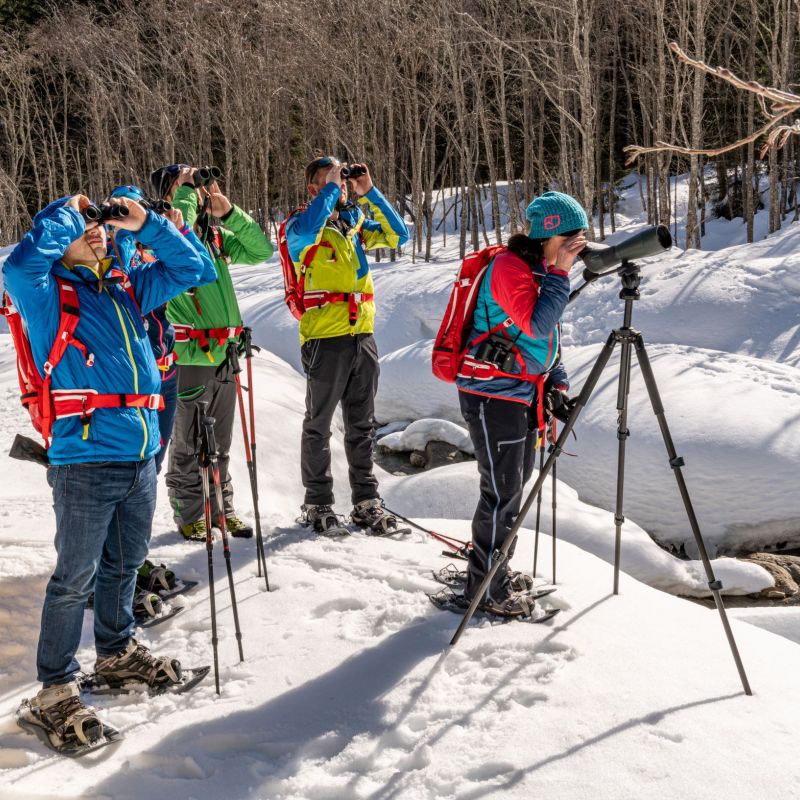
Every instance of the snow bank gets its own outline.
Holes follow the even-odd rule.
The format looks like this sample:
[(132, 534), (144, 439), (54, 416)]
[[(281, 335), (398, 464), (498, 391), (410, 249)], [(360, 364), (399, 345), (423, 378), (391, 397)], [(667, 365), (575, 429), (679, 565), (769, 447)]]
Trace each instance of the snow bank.
[(390, 450), (401, 452), (406, 452), (416, 450), (424, 450), (429, 441), (439, 441), (448, 443), (462, 451), (474, 455), (474, 447), (466, 429), (454, 423), (439, 419), (420, 419), (407, 426), (403, 431), (391, 433), (378, 440), (377, 444)]

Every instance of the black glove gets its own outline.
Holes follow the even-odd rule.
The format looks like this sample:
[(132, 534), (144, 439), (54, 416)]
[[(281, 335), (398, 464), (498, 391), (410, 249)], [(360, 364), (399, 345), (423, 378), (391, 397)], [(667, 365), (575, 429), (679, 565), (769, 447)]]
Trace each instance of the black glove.
[(553, 417), (563, 423), (567, 422), (577, 400), (569, 398), (565, 390), (552, 386), (545, 391), (544, 400), (544, 404), (545, 414), (548, 418)]

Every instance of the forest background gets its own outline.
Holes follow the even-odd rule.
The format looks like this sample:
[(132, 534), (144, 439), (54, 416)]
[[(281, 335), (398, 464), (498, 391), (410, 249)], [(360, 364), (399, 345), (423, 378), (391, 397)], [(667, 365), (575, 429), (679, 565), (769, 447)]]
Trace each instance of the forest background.
[[(415, 223), (411, 255), (429, 260), (437, 230), (432, 209), (443, 186), (458, 192), (450, 210), (464, 251), (504, 237), (503, 225), (523, 227), (525, 204), (534, 196), (554, 186), (575, 196), (597, 217), (593, 235), (601, 240), (615, 228), (615, 188), (628, 170), (624, 146), (666, 141), (693, 148), (710, 147), (749, 136), (766, 122), (757, 97), (679, 62), (667, 46), (673, 39), (691, 56), (783, 90), (797, 86), (800, 0), (557, 0), (375, 0), (368, 5), (351, 0), (251, 0), (245, 4), (211, 0), (97, 0), (51, 5), (25, 0), (0, 0), (0, 245), (18, 241), (36, 211), (53, 198), (80, 191), (99, 199), (121, 182), (146, 185), (150, 170), (166, 163), (217, 164), (225, 173), (225, 190), (273, 235), (282, 217), (304, 199), (303, 165), (321, 152), (370, 164), (377, 184)], [(666, 152), (644, 155), (636, 162), (649, 224), (671, 224), (679, 246), (700, 248), (706, 214), (742, 218), (752, 242), (754, 212), (769, 207), (769, 232), (798, 217), (797, 185), (800, 180), (800, 142), (790, 136), (784, 148), (761, 154), (753, 142), (712, 160)], [(687, 172), (690, 201), (678, 230), (669, 177)], [(490, 213), (479, 198), (482, 185), (491, 193)], [(509, 182), (508, 203), (496, 189), (505, 180)]]

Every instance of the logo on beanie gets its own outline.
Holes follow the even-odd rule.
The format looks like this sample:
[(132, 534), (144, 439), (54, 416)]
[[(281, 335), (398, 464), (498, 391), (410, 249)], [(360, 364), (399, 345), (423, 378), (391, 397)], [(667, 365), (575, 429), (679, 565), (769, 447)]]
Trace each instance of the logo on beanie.
[(543, 220), (543, 226), (544, 230), (552, 230), (558, 228), (561, 222), (560, 214), (556, 214), (545, 217)]

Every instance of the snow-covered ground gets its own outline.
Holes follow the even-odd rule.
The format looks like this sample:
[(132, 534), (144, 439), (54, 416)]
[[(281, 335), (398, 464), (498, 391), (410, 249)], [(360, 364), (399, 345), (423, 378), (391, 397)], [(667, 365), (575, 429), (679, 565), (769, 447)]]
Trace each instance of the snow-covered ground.
[[(222, 556), (217, 549), (217, 594), (224, 693), (216, 699), (211, 678), (185, 697), (105, 699), (98, 704), (127, 737), (120, 745), (74, 763), (43, 752), (36, 739), (18, 732), (11, 715), (20, 697), (34, 692), (34, 655), (42, 593), (52, 562), (52, 520), (43, 471), (33, 464), (11, 462), (0, 488), (7, 513), (0, 521), (3, 640), (0, 646), (0, 797), (158, 797), (295, 799), (524, 797), (539, 792), (557, 798), (692, 797), (703, 785), (729, 796), (760, 796), (767, 791), (788, 795), (800, 777), (794, 754), (794, 676), (800, 667), (800, 650), (789, 640), (747, 624), (732, 623), (756, 694), (744, 697), (715, 612), (670, 596), (623, 574), (620, 596), (611, 596), (612, 568), (591, 553), (606, 546), (607, 513), (582, 504), (567, 486), (559, 486), (560, 532), (580, 545), (558, 542), (558, 593), (548, 600), (564, 610), (549, 626), (475, 622), (454, 650), (446, 646), (459, 618), (431, 607), (424, 593), (437, 588), (429, 573), (445, 563), (438, 544), (418, 533), (398, 542), (355, 535), (343, 542), (316, 539), (291, 524), (301, 499), (297, 456), (304, 390), (302, 378), (276, 357), (262, 353), (257, 362), (260, 473), (272, 593), (255, 576), (254, 543), (234, 539), (233, 556), (246, 662), (238, 664)], [(181, 600), (189, 607), (176, 620), (141, 637), (157, 652), (178, 653), (186, 664), (210, 663), (210, 642), (204, 547), (177, 541), (162, 492), (155, 524), (154, 555), (202, 586)], [(464, 463), (403, 479), (379, 473), (388, 503), (445, 533), (465, 538), (477, 487), (474, 464)], [(697, 572), (660, 550), (633, 525), (623, 543), (623, 569), (654, 571), (641, 578), (702, 586)], [(10, 376), (8, 343), (0, 351), (0, 443), (4, 448), (23, 420)], [(346, 509), (346, 469), (340, 436), (333, 441), (334, 471), (342, 510)], [(530, 568), (533, 535), (524, 530), (514, 561), (517, 568)], [(248, 509), (245, 468), (239, 452), (232, 463), (242, 508)], [(718, 563), (725, 582), (760, 577), (734, 565), (729, 576)], [(92, 664), (90, 617), (88, 613), (81, 663)], [(549, 578), (550, 538), (542, 536), (542, 573)], [(546, 493), (543, 530), (550, 530)]]
[[(221, 551), (215, 551), (223, 694), (216, 698), (211, 677), (185, 697), (107, 699), (98, 703), (107, 719), (125, 731), (123, 743), (77, 762), (57, 758), (16, 728), (12, 713), (21, 698), (35, 692), (35, 649), (43, 591), (53, 563), (53, 517), (42, 468), (6, 460), (0, 496), (0, 798), (74, 797), (323, 800), (552, 797), (561, 800), (639, 798), (796, 796), (800, 773), (795, 756), (795, 677), (800, 667), (798, 616), (793, 609), (740, 609), (730, 616), (755, 695), (744, 697), (716, 612), (671, 595), (704, 595), (706, 579), (697, 561), (680, 561), (657, 546), (645, 530), (675, 544), (687, 542), (687, 529), (640, 377), (634, 368), (620, 596), (612, 596), (613, 481), (616, 471), (616, 371), (610, 368), (568, 448), (579, 456), (558, 462), (558, 592), (542, 602), (563, 609), (550, 625), (472, 623), (456, 649), (447, 646), (459, 617), (434, 609), (424, 594), (438, 588), (430, 573), (445, 564), (439, 544), (419, 532), (397, 542), (355, 535), (343, 541), (318, 540), (293, 524), (302, 498), (298, 455), (304, 397), (295, 323), (283, 305), (280, 273), (274, 260), (265, 267), (233, 270), (243, 310), (264, 350), (256, 360), (259, 473), (272, 593), (256, 578), (254, 542), (233, 540), (232, 550), (246, 661), (239, 665)], [(713, 551), (799, 535), (800, 502), (795, 487), (798, 462), (798, 322), (791, 270), (800, 235), (791, 227), (762, 243), (710, 253), (676, 253), (647, 265), (634, 321), (643, 330), (701, 524)], [(440, 419), (461, 424), (454, 389), (431, 378), (428, 357), (458, 259), (451, 237), (432, 263), (382, 262), (374, 267), (380, 308), (376, 335), (383, 355), (378, 417), (383, 422), (416, 423), (421, 442)], [(178, 540), (162, 483), (152, 542), (154, 557), (202, 585), (179, 600), (188, 607), (178, 618), (141, 636), (157, 652), (176, 653), (187, 666), (211, 663), (205, 548)], [(478, 490), (475, 463), (465, 462), (408, 477), (378, 473), (386, 504), (434, 529), (466, 540)], [(567, 363), (578, 387), (602, 341), (621, 318), (616, 286), (610, 279), (588, 288), (566, 315)], [(0, 335), (0, 452), (6, 452), (15, 431), (31, 432), (18, 400), (10, 341)], [(730, 594), (752, 593), (772, 583), (762, 568), (719, 557), (713, 566)], [(347, 472), (338, 416), (331, 451), (340, 513), (348, 511)], [(551, 579), (551, 480), (543, 495), (539, 581)], [(232, 465), (240, 513), (252, 520), (246, 469), (237, 437)], [(531, 570), (535, 513), (530, 513), (514, 558), (514, 568)], [(642, 222), (633, 191), (621, 204), (631, 231)], [(91, 617), (88, 613), (81, 662), (92, 666)], [(711, 241), (726, 224), (708, 223)]]

